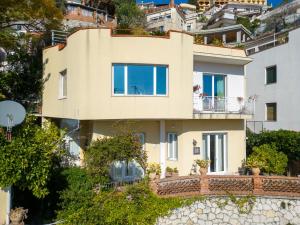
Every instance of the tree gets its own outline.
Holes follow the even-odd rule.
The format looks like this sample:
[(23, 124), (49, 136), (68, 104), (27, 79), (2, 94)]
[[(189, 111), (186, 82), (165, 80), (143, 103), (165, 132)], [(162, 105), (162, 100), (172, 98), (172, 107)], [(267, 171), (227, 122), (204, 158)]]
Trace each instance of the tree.
[(117, 17), (118, 25), (119, 28), (123, 29), (127, 29), (137, 27), (143, 27), (145, 23), (145, 16), (143, 11), (139, 9), (134, 0), (114, 0), (115, 8), (115, 13)]
[(27, 117), (25, 122), (17, 129), (11, 142), (7, 142), (4, 138), (3, 134), (0, 134), (0, 186), (2, 188), (13, 185), (21, 189), (27, 189), (31, 191), (33, 195), (39, 198), (45, 197), (48, 193), (47, 183), (54, 165), (56, 158), (61, 156), (62, 152), (60, 148), (61, 137), (60, 132), (54, 125), (48, 122), (44, 123), (42, 127), (36, 124), (33, 117)]
[(237, 24), (241, 24), (251, 32), (254, 33), (257, 28), (258, 28), (260, 24), (260, 20), (256, 19), (255, 20), (251, 22), (249, 18), (247, 17), (238, 17), (237, 20)]
[[(40, 100), (43, 83), (43, 77), (42, 50), (41, 39), (38, 35), (38, 37), (24, 37), (20, 38), (20, 42), (15, 42), (15, 47), (11, 49), (12, 51), (7, 57), (6, 61), (8, 65), (1, 67), (4, 69), (0, 71), (0, 93), (7, 99), (14, 100), (20, 102), (28, 109), (31, 102), (35, 102)], [(26, 44), (25, 46), (21, 41), (22, 39), (27, 43), (29, 38), (31, 39), (31, 46), (29, 50)]]

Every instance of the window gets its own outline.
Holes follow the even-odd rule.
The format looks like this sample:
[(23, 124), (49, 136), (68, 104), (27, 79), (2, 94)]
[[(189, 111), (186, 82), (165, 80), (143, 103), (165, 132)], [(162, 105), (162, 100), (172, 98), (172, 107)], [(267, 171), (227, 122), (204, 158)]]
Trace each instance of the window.
[(175, 133), (168, 133), (168, 159), (171, 160), (177, 160), (178, 156), (177, 138), (177, 134)]
[(59, 83), (59, 97), (62, 98), (66, 98), (67, 96), (67, 70), (63, 70), (65, 71), (60, 72)]
[(276, 121), (277, 119), (277, 103), (266, 103), (266, 120), (269, 121)]
[(164, 32), (164, 26), (159, 26), (159, 30), (160, 32)]
[(276, 66), (273, 66), (266, 68), (266, 84), (270, 84), (278, 82), (277, 81), (277, 68)]
[(168, 87), (167, 78), (167, 66), (161, 65), (153, 65), (123, 64), (113, 64), (113, 95), (130, 95), (137, 96), (135, 95), (150, 96), (163, 96), (167, 95), (167, 85)]
[(188, 24), (187, 27), (187, 31), (191, 31), (191, 24)]

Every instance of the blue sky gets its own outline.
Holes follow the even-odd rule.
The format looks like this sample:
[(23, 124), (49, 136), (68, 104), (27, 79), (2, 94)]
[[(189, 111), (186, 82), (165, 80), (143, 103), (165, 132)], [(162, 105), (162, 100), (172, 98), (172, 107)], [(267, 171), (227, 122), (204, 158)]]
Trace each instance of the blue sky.
[[(144, 3), (145, 2), (150, 2), (165, 3), (169, 3), (169, 0), (143, 0)], [(281, 0), (268, 0), (268, 3), (272, 3), (273, 7), (277, 5), (283, 1)], [(183, 2), (187, 2), (189, 0), (175, 0), (175, 3), (178, 4)], [(142, 0), (137, 0), (137, 2), (141, 2)]]

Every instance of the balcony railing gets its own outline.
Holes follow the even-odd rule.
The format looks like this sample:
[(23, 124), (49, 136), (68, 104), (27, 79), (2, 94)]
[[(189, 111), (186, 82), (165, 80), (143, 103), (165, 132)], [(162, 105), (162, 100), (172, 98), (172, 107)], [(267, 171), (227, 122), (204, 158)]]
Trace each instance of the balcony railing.
[(193, 105), (194, 103), (194, 109), (193, 109), (195, 114), (200, 113), (233, 113), (246, 114), (250, 114), (250, 115), (254, 113), (254, 100), (252, 99), (245, 99), (241, 97), (223, 97), (201, 96), (194, 96)]

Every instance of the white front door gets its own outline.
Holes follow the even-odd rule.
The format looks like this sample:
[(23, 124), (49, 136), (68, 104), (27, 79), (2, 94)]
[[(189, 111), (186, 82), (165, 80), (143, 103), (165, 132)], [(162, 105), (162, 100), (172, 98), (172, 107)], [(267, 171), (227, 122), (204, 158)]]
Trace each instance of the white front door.
[(222, 173), (227, 171), (227, 159), (226, 138), (226, 134), (218, 133), (212, 133), (208, 134), (203, 134), (203, 158), (211, 161), (208, 170), (209, 173)]

